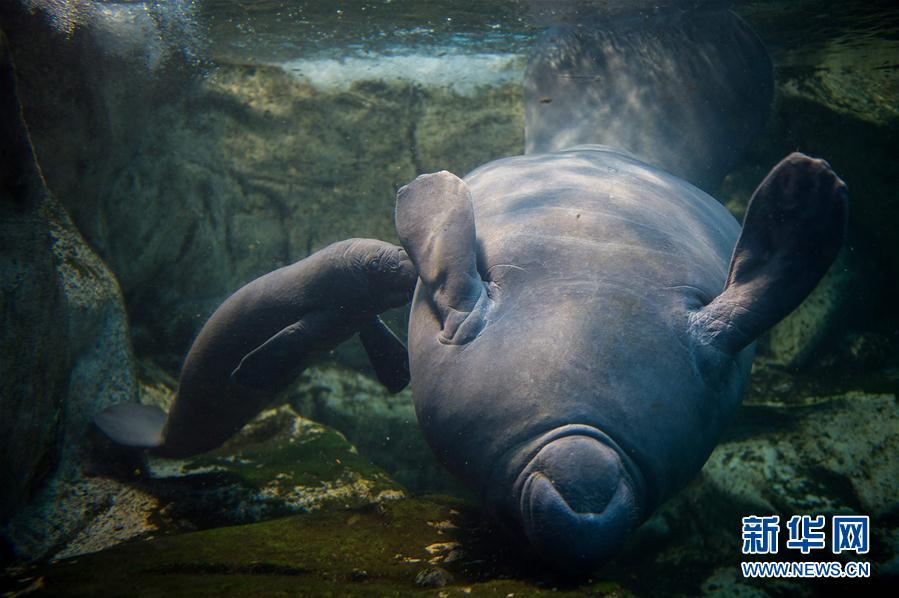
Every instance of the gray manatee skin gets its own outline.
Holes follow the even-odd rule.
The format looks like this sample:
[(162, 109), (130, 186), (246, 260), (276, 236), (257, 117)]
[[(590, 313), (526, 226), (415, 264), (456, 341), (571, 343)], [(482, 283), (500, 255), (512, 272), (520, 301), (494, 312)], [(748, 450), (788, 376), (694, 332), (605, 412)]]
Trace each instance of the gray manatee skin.
[(848, 207), (846, 187), (826, 162), (796, 153), (779, 162), (756, 190), (741, 228), (728, 211), (702, 189), (713, 191), (765, 121), (773, 90), (772, 64), (761, 42), (741, 20), (727, 10), (663, 11), (656, 15), (607, 20), (585, 5), (586, 17), (548, 32), (529, 59), (524, 85), (526, 155), (494, 161), (460, 179), (447, 172), (422, 175), (397, 193), (397, 233), (419, 273), (409, 326), (409, 351), (414, 403), (423, 433), (440, 460), (469, 486), (509, 529), (524, 535), (538, 554), (560, 569), (584, 572), (613, 557), (643, 520), (700, 470), (739, 405), (750, 371), (755, 339), (796, 307), (830, 266), (843, 239)]
[(754, 32), (736, 15), (725, 9), (711, 9), (691, 11), (667, 10), (651, 16), (612, 19), (582, 14), (576, 25), (558, 26), (548, 30), (529, 58), (524, 83), (526, 153), (545, 153), (584, 144), (599, 144), (625, 151), (713, 193), (766, 120), (774, 89), (773, 68), (765, 48)]
[[(132, 404), (114, 405), (95, 417), (98, 427), (119, 443), (152, 449), (157, 455), (181, 458), (215, 449), (258, 414), (284, 386), (321, 354), (333, 348), (357, 332), (364, 331), (368, 353), (379, 373), (392, 378), (387, 385), (397, 391), (407, 383), (404, 347), (376, 317), (380, 312), (407, 304), (417, 276), (403, 248), (374, 239), (350, 239), (333, 244), (296, 263), (271, 272), (247, 284), (228, 298), (202, 327), (184, 362), (174, 403), (167, 417), (158, 408)], [(402, 359), (402, 363), (380, 364), (385, 359)]]
[(828, 267), (842, 240), (847, 208), (845, 186), (825, 162), (794, 153), (776, 167), (754, 195), (743, 230), (724, 207), (695, 186), (626, 154), (603, 146), (585, 146), (559, 152), (512, 157), (485, 164), (461, 180), (446, 172), (421, 176), (398, 193), (397, 230), (420, 275), (412, 306), (408, 340), (414, 403), (424, 435), (440, 460), (484, 501), (507, 527), (524, 533), (540, 556), (562, 569), (586, 570), (614, 556), (640, 522), (698, 472), (739, 405), (751, 367), (755, 338), (800, 303)]
[[(740, 231), (739, 223), (718, 202), (690, 184), (618, 152), (596, 146), (499, 160), (478, 168), (464, 179), (471, 192), (478, 239), (477, 267), (486, 282), (491, 301), (484, 328), (474, 341), (459, 345), (440, 344), (441, 322), (421, 284), (416, 290), (409, 329), (410, 362), (416, 411), (426, 437), (442, 462), (483, 498), (511, 528), (520, 527), (521, 475), (538, 452), (556, 438), (594, 438), (613, 449), (613, 477), (620, 471), (630, 486), (626, 517), (631, 527), (699, 470), (738, 404), (751, 365), (752, 347), (730, 357), (696, 346), (688, 336), (688, 315), (720, 292), (726, 280), (730, 256)], [(565, 499), (579, 512), (604, 499), (590, 493), (611, 490), (598, 478), (599, 489)]]

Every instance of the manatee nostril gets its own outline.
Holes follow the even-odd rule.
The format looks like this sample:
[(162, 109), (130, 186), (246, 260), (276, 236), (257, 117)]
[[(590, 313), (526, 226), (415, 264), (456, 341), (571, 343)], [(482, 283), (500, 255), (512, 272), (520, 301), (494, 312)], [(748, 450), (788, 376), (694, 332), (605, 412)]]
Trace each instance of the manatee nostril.
[(567, 436), (551, 442), (536, 455), (522, 473), (524, 482), (521, 486), (519, 504), (524, 529), (534, 548), (545, 558), (563, 568), (580, 568), (598, 565), (618, 552), (639, 522), (639, 508), (633, 483), (617, 453), (594, 438), (583, 436)]

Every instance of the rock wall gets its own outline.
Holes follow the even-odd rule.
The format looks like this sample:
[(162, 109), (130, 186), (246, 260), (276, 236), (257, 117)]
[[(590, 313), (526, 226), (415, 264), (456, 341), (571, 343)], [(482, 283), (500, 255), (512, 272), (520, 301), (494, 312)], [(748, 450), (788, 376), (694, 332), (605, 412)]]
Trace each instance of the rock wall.
[(80, 476), (88, 446), (88, 432), (92, 415), (106, 405), (136, 397), (136, 375), (122, 295), (113, 275), (84, 241), (66, 213), (46, 187), (32, 149), (17, 97), (13, 68), (5, 40), (0, 33), (0, 157), (0, 285), (3, 291), (0, 303), (0, 439), (0, 479), (4, 480), (0, 496), (0, 524), (4, 522), (26, 502), (52, 507), (66, 481)]
[(277, 67), (258, 65), (165, 63), (150, 71), (141, 61), (106, 53), (88, 27), (77, 28), (67, 37), (48, 29), (39, 14), (7, 16), (18, 32), (14, 49), (24, 72), (23, 103), (49, 185), (64, 202), (80, 230), (116, 274), (126, 298), (137, 349), (176, 372), (197, 330), (222, 300), (241, 285), (266, 272), (299, 259), (332, 242), (357, 235), (394, 240), (393, 211), (396, 190), (421, 172), (446, 168), (462, 174), (491, 158), (519, 153), (524, 142), (518, 86), (488, 87), (473, 95), (403, 83), (363, 81), (347, 89), (318, 89)]
[[(157, 355), (188, 344), (198, 327), (229, 292), (259, 275), (302, 258), (332, 242), (357, 235), (394, 241), (393, 209), (396, 190), (420, 172), (448, 167), (463, 173), (488, 157), (515, 153), (522, 143), (515, 113), (517, 89), (490, 90), (480, 111), (466, 110), (452, 94), (405, 85), (367, 82), (344, 92), (318, 92), (276, 67), (219, 65), (208, 76), (195, 80), (180, 101), (159, 108), (147, 137), (137, 149), (134, 160), (114, 176), (109, 192), (102, 198), (100, 226), (84, 229), (118, 274), (134, 317), (136, 338), (149, 352)], [(470, 155), (456, 150), (453, 135), (438, 135), (436, 112), (442, 108), (470, 125), (468, 133), (485, 139)], [(134, 219), (131, 209), (143, 216)]]
[(449, 474), (437, 460), (421, 433), (413, 407), (411, 388), (392, 395), (375, 380), (345, 368), (328, 366), (311, 368), (303, 374), (288, 396), (288, 400), (295, 410), (303, 416), (337, 429), (365, 455), (410, 491), (420, 493), (442, 492), (459, 496), (470, 496), (470, 492)]
[[(523, 146), (523, 114), (519, 85), (505, 75), (495, 83), (461, 92), (451, 86), (372, 78), (344, 86), (321, 87), (276, 66), (190, 61), (178, 53), (150, 64), (144, 55), (107, 51), (96, 26), (76, 24), (65, 34), (48, 26), (43, 14), (11, 11), (5, 18), (15, 27), (14, 46), (24, 74), (23, 101), (49, 185), (62, 200), (80, 230), (120, 280), (131, 318), (136, 349), (175, 373), (201, 323), (230, 292), (259, 275), (299, 259), (333, 241), (357, 235), (393, 240), (394, 191), (419, 173), (445, 168), (460, 174), (497, 157), (520, 153)], [(726, 182), (719, 197), (739, 216), (767, 169), (794, 148), (828, 157), (850, 186), (853, 201), (851, 247), (844, 272), (834, 272), (801, 314), (781, 326), (764, 347), (777, 362), (789, 367), (811, 364), (819, 346), (840, 337), (860, 303), (874, 303), (873, 310), (889, 310), (875, 299), (899, 271), (890, 240), (893, 214), (888, 207), (899, 186), (887, 160), (899, 120), (891, 99), (894, 80), (889, 72), (877, 69), (885, 51), (874, 44), (851, 55), (858, 72), (845, 68), (846, 48), (828, 46), (815, 56), (777, 55), (777, 102), (767, 127)], [(856, 266), (873, 260), (884, 277), (861, 294)]]

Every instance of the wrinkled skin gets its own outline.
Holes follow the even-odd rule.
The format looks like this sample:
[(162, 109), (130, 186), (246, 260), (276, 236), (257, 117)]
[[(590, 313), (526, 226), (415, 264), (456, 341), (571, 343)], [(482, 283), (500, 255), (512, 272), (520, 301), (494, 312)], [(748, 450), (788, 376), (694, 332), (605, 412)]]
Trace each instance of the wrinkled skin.
[[(830, 264), (842, 239), (846, 213), (846, 188), (825, 162), (795, 153), (775, 168), (755, 194), (744, 231), (724, 207), (694, 186), (627, 155), (599, 146), (584, 146), (572, 150), (502, 159), (478, 168), (462, 181), (447, 172), (421, 176), (398, 194), (397, 230), (421, 277), (413, 302), (408, 338), (416, 415), (427, 439), (442, 462), (480, 496), (510, 529), (522, 531), (541, 556), (563, 569), (585, 570), (613, 557), (641, 521), (699, 471), (739, 404), (750, 371), (755, 337), (799, 304)], [(443, 219), (432, 216), (442, 208), (449, 215)], [(471, 257), (458, 249), (470, 243)]]
[(415, 269), (402, 247), (371, 239), (351, 239), (333, 244), (296, 263), (260, 277), (235, 292), (214, 313), (200, 331), (183, 364), (175, 401), (168, 415), (156, 407), (125, 403), (109, 407), (94, 418), (98, 426), (115, 441), (126, 445), (151, 449), (158, 455), (181, 458), (217, 448), (260, 412), (282, 389), (317, 358), (358, 332), (380, 380), (394, 393), (408, 383), (407, 355), (403, 344), (377, 317), (378, 313), (407, 303), (416, 279)]
[[(219, 445), (236, 432), (271, 400), (274, 392), (292, 379), (317, 356), (347, 339), (380, 312), (405, 304), (415, 277), (413, 266), (401, 248), (375, 240), (352, 239), (333, 244), (306, 259), (263, 276), (238, 290), (218, 309), (204, 326), (189, 353), (182, 369), (176, 400), (168, 417), (159, 454), (173, 456), (203, 452)], [(233, 382), (231, 376), (243, 357), (280, 330), (298, 321), (317, 319), (315, 326), (324, 332), (314, 331), (306, 344), (304, 353), (284, 355), (282, 361), (266, 363), (265, 369), (269, 383), (266, 388), (252, 388)]]

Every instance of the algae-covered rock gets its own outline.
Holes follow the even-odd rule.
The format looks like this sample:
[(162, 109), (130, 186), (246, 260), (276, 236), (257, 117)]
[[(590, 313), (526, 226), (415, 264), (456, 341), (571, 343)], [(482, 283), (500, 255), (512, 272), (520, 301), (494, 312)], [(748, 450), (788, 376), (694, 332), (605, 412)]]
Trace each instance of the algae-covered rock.
[(847, 251), (843, 251), (810, 295), (790, 314), (771, 329), (763, 342), (763, 353), (774, 364), (787, 367), (800, 367), (806, 365), (818, 354), (818, 350), (828, 341), (839, 337), (846, 329), (852, 318), (846, 314), (853, 304), (853, 291), (857, 291), (858, 274), (851, 266)]
[[(755, 428), (756, 435), (723, 443), (716, 449), (702, 473), (702, 482), (737, 498), (751, 510), (800, 513), (854, 511), (877, 518), (884, 517), (899, 509), (897, 486), (899, 472), (899, 408), (895, 395), (852, 392), (841, 396), (805, 399), (804, 404), (782, 406), (778, 404), (751, 406), (744, 409), (743, 417)], [(871, 458), (878, 453), (883, 458)]]
[(448, 170), (461, 177), (476, 168), (493, 160), (508, 156), (522, 154), (524, 147), (524, 110), (520, 83), (493, 87), (485, 86), (470, 94), (461, 94), (443, 90), (429, 90), (423, 97), (422, 114), (415, 124), (413, 144), (416, 168), (419, 173)]
[[(871, 516), (871, 552), (867, 555), (816, 553), (815, 560), (861, 560), (873, 563), (875, 574), (870, 583), (889, 584), (889, 577), (879, 569), (895, 561), (895, 547), (890, 544), (897, 531), (894, 516), (899, 508), (899, 408), (895, 395), (853, 392), (831, 397), (807, 397), (802, 402), (757, 404), (742, 408), (724, 441), (717, 446), (697, 479), (660, 509), (638, 532), (638, 536), (621, 560), (630, 565), (651, 566), (661, 574), (687, 574), (694, 583), (704, 579), (707, 592), (718, 587), (726, 594), (731, 585), (743, 592), (746, 584), (775, 594), (782, 591), (810, 591), (806, 583), (736, 579), (726, 571), (739, 571), (739, 562), (748, 558), (741, 552), (741, 518), (750, 515), (778, 514), (782, 523), (781, 538), (786, 538), (785, 522), (793, 515), (823, 515), (856, 514)], [(802, 554), (782, 548), (775, 560), (796, 560)], [(652, 566), (644, 560), (651, 554)]]
[[(107, 442), (97, 449), (104, 454), (106, 462), (97, 466), (96, 475), (88, 481), (100, 496), (108, 488), (113, 496), (94, 518), (91, 527), (69, 542), (56, 558), (73, 555), (98, 546), (107, 547), (134, 537), (258, 521), (293, 513), (310, 512), (326, 507), (353, 508), (394, 500), (404, 496), (403, 488), (361, 454), (337, 431), (299, 416), (286, 404), (262, 412), (220, 448), (201, 455), (184, 459), (166, 459), (114, 447)], [(141, 402), (167, 408), (174, 397), (173, 381), (152, 364), (144, 363), (142, 369)], [(115, 533), (104, 527), (106, 520), (118, 521)]]
[[(264, 411), (221, 448), (193, 458), (176, 460), (142, 455), (140, 451), (119, 448), (95, 434), (98, 443), (90, 456), (83, 456), (89, 468), (85, 475), (60, 479), (53, 487), (52, 501), (42, 500), (23, 509), (8, 526), (6, 534), (24, 561), (46, 556), (58, 559), (101, 550), (129, 540), (222, 526), (248, 523), (295, 513), (304, 513), (326, 508), (359, 508), (402, 498), (405, 490), (363, 456), (339, 432), (296, 415), (290, 407), (285, 405)], [(142, 366), (141, 401), (167, 407), (173, 398), (173, 381), (150, 363)]]
[(0, 523), (7, 524), (2, 532), (15, 551), (26, 556), (39, 556), (66, 538), (67, 532), (84, 525), (85, 518), (78, 515), (62, 520), (56, 516), (56, 507), (81, 480), (88, 445), (86, 439), (92, 415), (112, 403), (134, 399), (137, 388), (126, 316), (119, 287), (113, 275), (86, 243), (46, 186), (34, 156), (17, 97), (13, 71), (5, 40), (0, 34), (0, 152), (4, 160), (0, 178), (0, 283), (2, 287), (0, 341), (0, 434)]
[[(408, 82), (361, 81), (348, 89), (318, 89), (275, 66), (220, 64), (189, 80), (165, 78), (163, 73), (140, 83), (149, 94), (167, 82), (180, 93), (151, 104), (133, 123), (144, 134), (111, 136), (103, 143), (122, 145), (106, 148), (115, 158), (107, 167), (80, 181), (102, 191), (95, 197), (80, 197), (72, 209), (80, 228), (117, 274), (128, 302), (139, 348), (157, 355), (173, 371), (197, 329), (223, 299), (241, 285), (273, 269), (291, 263), (332, 242), (356, 236), (394, 240), (393, 207), (396, 190), (423, 169), (453, 168), (463, 172), (496, 155), (518, 153), (521, 143), (521, 111), (517, 87), (487, 88), (472, 98), (444, 89), (426, 90)], [(57, 156), (52, 132), (43, 130), (41, 139), (49, 155)], [(131, 106), (109, 103), (108, 110), (131, 110)], [(60, 186), (71, 179), (59, 174)]]
[[(761, 2), (746, 4), (738, 9), (768, 45), (775, 63), (776, 95), (770, 119), (743, 159), (728, 176), (718, 197), (741, 219), (750, 196), (770, 167), (791, 151), (801, 151), (827, 160), (850, 188), (850, 213), (848, 237), (842, 256), (816, 290), (795, 313), (772, 330), (769, 343), (762, 343), (761, 354), (781, 365), (791, 367), (814, 366), (823, 351), (836, 348), (843, 334), (865, 318), (873, 319), (875, 328), (892, 313), (896, 298), (895, 281), (899, 273), (899, 254), (896, 250), (895, 231), (899, 223), (899, 211), (893, 209), (899, 199), (899, 171), (891, 163), (899, 131), (899, 62), (894, 40), (887, 34), (852, 30), (866, 19), (883, 23), (877, 7), (871, 4), (869, 16), (847, 19), (847, 15), (816, 13), (805, 3)], [(805, 23), (811, 13), (822, 23), (833, 20), (833, 26), (847, 28), (840, 34), (825, 28), (809, 35)]]
[[(486, 596), (597, 595), (815, 595), (828, 590), (883, 591), (890, 584), (890, 567), (894, 567), (896, 531), (890, 513), (896, 512), (895, 465), (888, 459), (872, 459), (869, 448), (873, 441), (886, 456), (896, 451), (899, 412), (893, 395), (855, 395), (811, 400), (801, 406), (772, 405), (747, 409), (725, 442), (718, 447), (700, 477), (645, 524), (622, 555), (588, 577), (571, 578), (546, 569), (518, 538), (505, 534), (479, 507), (466, 501), (433, 496), (383, 501), (348, 509), (336, 503), (311, 513), (248, 525), (219, 528), (143, 541), (16, 574), (19, 588), (34, 584), (54, 595), (104, 594), (169, 595), (372, 595)], [(864, 513), (872, 515), (872, 552), (860, 558), (875, 564), (871, 580), (760, 580), (741, 577), (741, 516), (777, 512), (783, 519), (792, 514)], [(846, 556), (826, 554), (826, 560), (845, 560)], [(778, 555), (778, 561), (795, 558), (786, 552)]]
[[(475, 98), (460, 97), (449, 91), (421, 89), (409, 83), (360, 82), (347, 89), (317, 89), (277, 67), (220, 64), (206, 76), (194, 80), (181, 97), (155, 111), (153, 125), (129, 164), (116, 173), (98, 208), (105, 216), (105, 229), (88, 229), (88, 233), (119, 274), (135, 320), (137, 339), (154, 353), (170, 353), (173, 347), (184, 347), (216, 305), (242, 284), (269, 271), (302, 258), (332, 242), (353, 236), (395, 240), (393, 213), (396, 190), (423, 170), (438, 168), (470, 169), (493, 155), (516, 153), (521, 143), (520, 108), (516, 111), (517, 89), (487, 89)], [(439, 124), (437, 117), (455, 116), (463, 130)], [(144, 215), (139, 221), (132, 218), (133, 209)]]
[[(481, 514), (463, 502), (434, 497), (393, 501), (369, 509), (333, 510), (250, 525), (216, 529), (136, 543), (97, 554), (62, 561), (46, 569), (28, 572), (22, 586), (39, 579), (42, 590), (55, 595), (206, 595), (397, 596), (413, 595), (542, 596), (554, 595), (631, 596), (619, 583), (587, 579), (575, 584), (563, 582), (506, 543), (492, 526), (486, 525)], [(441, 548), (449, 545), (457, 547), (449, 553)]]
[[(56, 359), (40, 369), (23, 362), (22, 339), (36, 338), (32, 329), (16, 337), (16, 346), (3, 357), (16, 373), (9, 378), (16, 384), (24, 374), (43, 380), (62, 379), (57, 396), (28, 395), (26, 402), (10, 406), (4, 403), (2, 421), (14, 425), (2, 435), (10, 450), (0, 450), (27, 479), (29, 493), (23, 502), (27, 502), (10, 519), (3, 533), (19, 555), (30, 559), (44, 556), (64, 543), (92, 517), (92, 501), (106, 494), (85, 493), (85, 470), (90, 466), (89, 435), (94, 414), (113, 404), (133, 400), (137, 393), (136, 370), (121, 293), (113, 275), (94, 252), (87, 246), (61, 206), (48, 193), (43, 204), (54, 263), (54, 282), (60, 288), (62, 315), (52, 323), (47, 337), (34, 341)], [(13, 388), (4, 398), (15, 399), (35, 387), (33, 382)], [(35, 433), (44, 434), (50, 441), (45, 444), (36, 441)], [(3, 478), (15, 483), (21, 476), (11, 475)], [(30, 418), (31, 426), (22, 426), (22, 418)], [(6, 329), (16, 333), (17, 325)], [(34, 323), (41, 326), (39, 317)]]
[(437, 460), (421, 434), (409, 389), (393, 395), (371, 378), (348, 369), (334, 366), (322, 366), (308, 369), (291, 392), (290, 402), (300, 414), (341, 431), (365, 456), (390, 473), (393, 478), (411, 490), (421, 492), (444, 492), (467, 495), (467, 491), (453, 478)]
[(339, 432), (297, 416), (288, 405), (262, 413), (222, 447), (204, 455), (182, 460), (149, 458), (147, 473), (152, 480), (176, 483), (202, 478), (214, 482), (180, 496), (176, 508), (183, 511), (206, 510), (205, 516), (230, 521), (253, 521), (289, 512), (308, 512), (333, 503), (345, 508), (396, 499), (403, 496), (402, 488), (359, 453)]

